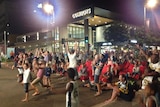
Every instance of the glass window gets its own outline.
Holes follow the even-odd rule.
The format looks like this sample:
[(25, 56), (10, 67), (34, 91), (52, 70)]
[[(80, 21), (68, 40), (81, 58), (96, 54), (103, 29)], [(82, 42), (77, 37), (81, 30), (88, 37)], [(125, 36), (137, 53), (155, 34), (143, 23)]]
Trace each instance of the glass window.
[(47, 37), (50, 38), (52, 37), (52, 32), (50, 31), (48, 32), (47, 33)]
[(24, 42), (24, 38), (25, 40), (24, 36), (21, 36), (16, 38), (17, 43), (22, 42)]
[(51, 32), (52, 33), (52, 37), (56, 36), (55, 35), (54, 36), (55, 32), (53, 29)]
[(84, 28), (80, 28), (79, 35), (80, 33), (80, 38), (84, 38)]
[(32, 35), (27, 35), (26, 37), (26, 41), (33, 41), (37, 40), (37, 35), (35, 34), (30, 34)]
[(45, 32), (40, 32), (39, 35), (39, 40), (47, 39), (47, 33)]
[(84, 38), (84, 27), (80, 25), (74, 25), (72, 24), (68, 26), (68, 33), (69, 31), (68, 36), (70, 38)]
[(73, 37), (74, 39), (76, 36), (75, 37), (76, 33), (76, 29), (77, 28), (73, 27), (73, 35), (72, 33)]

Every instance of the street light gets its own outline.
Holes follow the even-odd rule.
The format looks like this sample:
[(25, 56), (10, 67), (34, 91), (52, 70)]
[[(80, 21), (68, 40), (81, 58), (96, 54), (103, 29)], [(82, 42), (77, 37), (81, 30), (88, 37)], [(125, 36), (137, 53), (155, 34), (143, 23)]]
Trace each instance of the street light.
[(44, 4), (43, 8), (46, 13), (49, 14), (53, 14), (54, 10), (54, 9), (53, 5), (46, 3), (48, 4)]
[(144, 6), (144, 26), (146, 27), (147, 23), (149, 28), (149, 19), (146, 18), (147, 8), (153, 8), (157, 5), (158, 1), (156, 0), (147, 0), (147, 1)]
[[(49, 18), (49, 21), (48, 19), (47, 21), (47, 25), (48, 27), (48, 20), (49, 22), (51, 24), (55, 23), (55, 22), (54, 18), (55, 20), (54, 7), (52, 4), (48, 3), (44, 3), (42, 4), (41, 2), (40, 5), (39, 3), (37, 7), (43, 10), (43, 12), (47, 14)], [(54, 53), (55, 51), (55, 35), (54, 37)], [(50, 15), (51, 17), (51, 23), (50, 20)], [(52, 43), (51, 46), (52, 48)], [(51, 34), (52, 36), (52, 33)]]
[[(45, 14), (46, 12), (47, 15), (51, 15), (52, 17), (52, 23), (54, 23), (54, 6), (52, 4), (48, 3), (42, 3), (44, 4), (41, 3), (37, 5), (38, 8), (43, 10)], [(36, 11), (35, 10), (35, 12), (36, 12)]]
[(54, 22), (54, 15), (55, 17), (54, 10), (54, 6), (48, 3), (47, 3), (43, 5), (43, 9), (45, 13), (46, 12), (48, 15), (52, 15), (51, 24), (55, 23)]
[(149, 8), (154, 8), (156, 6), (158, 1), (156, 0), (148, 0), (147, 4), (145, 5)]

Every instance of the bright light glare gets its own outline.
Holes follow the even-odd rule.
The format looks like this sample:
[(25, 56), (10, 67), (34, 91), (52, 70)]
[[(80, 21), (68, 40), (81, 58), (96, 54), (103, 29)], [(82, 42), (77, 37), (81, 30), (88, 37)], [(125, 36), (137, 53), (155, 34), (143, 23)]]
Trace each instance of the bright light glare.
[(138, 40), (130, 40), (131, 43), (135, 43), (136, 45), (137, 41)]
[(107, 43), (103, 43), (102, 46), (111, 45), (113, 44), (110, 42)]
[(148, 0), (147, 5), (146, 3), (147, 7), (152, 8), (156, 6), (157, 2), (157, 0)]
[(43, 8), (45, 12), (49, 14), (53, 13), (53, 5), (49, 4), (44, 4), (44, 7)]
[(35, 10), (32, 12), (36, 13), (38, 11)]
[(39, 3), (41, 4), (37, 4), (39, 5), (36, 7), (41, 8), (42, 8), (42, 3)]

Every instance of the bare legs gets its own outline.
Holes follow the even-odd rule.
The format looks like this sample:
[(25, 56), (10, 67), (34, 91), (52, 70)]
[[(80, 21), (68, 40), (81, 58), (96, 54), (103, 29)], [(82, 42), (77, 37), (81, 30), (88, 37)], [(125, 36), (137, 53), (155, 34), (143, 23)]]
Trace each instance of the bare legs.
[(27, 91), (25, 94), (25, 98), (20, 101), (24, 102), (27, 102), (29, 97), (29, 93)]
[(28, 101), (29, 97), (29, 83), (24, 83), (25, 96), (25, 98), (20, 101), (24, 102)]
[(36, 91), (31, 95), (34, 96), (39, 94), (39, 91), (37, 87), (35, 86), (36, 84), (41, 82), (41, 79), (40, 78), (36, 78), (36, 79), (32, 81), (31, 86), (34, 91)]
[(118, 94), (119, 94), (119, 90), (117, 86), (115, 86), (113, 87), (113, 91), (111, 97), (111, 98), (105, 101), (105, 104), (109, 104), (110, 103), (116, 99)]
[(100, 96), (98, 95), (102, 94), (102, 92), (101, 87), (99, 83), (96, 83), (97, 88), (98, 92), (96, 92), (95, 96)]
[(39, 94), (39, 90), (38, 89), (35, 85), (31, 84), (31, 87), (34, 88), (32, 89), (36, 91), (31, 95), (34, 96), (35, 96)]

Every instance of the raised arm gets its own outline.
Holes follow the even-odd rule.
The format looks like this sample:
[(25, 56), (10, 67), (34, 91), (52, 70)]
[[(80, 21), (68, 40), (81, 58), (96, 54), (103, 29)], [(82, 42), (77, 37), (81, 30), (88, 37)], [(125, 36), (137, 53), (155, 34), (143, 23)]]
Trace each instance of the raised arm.
[(144, 49), (143, 51), (139, 45), (136, 45), (136, 47), (140, 50), (140, 54), (143, 54), (141, 55), (146, 56), (144, 57), (148, 60), (149, 57), (148, 56), (144, 51)]
[(78, 42), (75, 42), (74, 47), (75, 52), (77, 53), (78, 51), (78, 44), (79, 46)]
[(65, 42), (65, 50), (67, 54), (69, 51), (68, 42)]

